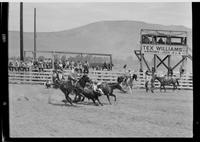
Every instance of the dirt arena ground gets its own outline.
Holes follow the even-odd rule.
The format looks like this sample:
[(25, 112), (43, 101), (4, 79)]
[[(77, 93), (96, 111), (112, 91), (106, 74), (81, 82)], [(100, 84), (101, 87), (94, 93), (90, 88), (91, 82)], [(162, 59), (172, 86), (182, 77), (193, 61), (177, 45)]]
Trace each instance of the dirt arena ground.
[[(100, 99), (104, 106), (95, 106), (92, 102), (87, 100), (83, 103), (76, 104), (76, 106), (64, 106), (61, 100), (65, 98), (60, 90), (52, 89), (45, 89), (45, 87), (40, 85), (18, 85), (10, 84), (9, 89), (10, 124), (10, 136), (13, 137), (193, 137), (193, 91), (179, 90), (174, 92), (168, 89), (166, 93), (161, 93), (157, 89), (154, 94), (150, 93), (146, 93), (144, 89), (137, 89), (133, 90), (133, 94), (123, 94), (116, 90), (115, 93), (117, 97), (117, 102), (114, 102), (114, 98), (111, 98), (112, 105), (109, 105), (106, 96), (102, 96)], [(52, 104), (48, 104), (48, 99), (50, 99)]]

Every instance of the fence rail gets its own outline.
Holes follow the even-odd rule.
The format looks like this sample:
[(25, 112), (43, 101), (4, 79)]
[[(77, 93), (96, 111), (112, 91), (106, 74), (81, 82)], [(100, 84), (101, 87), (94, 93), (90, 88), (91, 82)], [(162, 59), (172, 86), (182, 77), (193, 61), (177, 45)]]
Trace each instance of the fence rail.
[[(12, 83), (23, 84), (39, 84), (43, 85), (46, 81), (51, 81), (52, 79), (52, 70), (50, 69), (48, 70), (43, 71), (45, 72), (27, 72), (19, 71), (21, 72), (13, 71), (14, 72), (9, 71), (9, 83), (14, 84)], [(123, 72), (111, 71), (90, 71), (89, 76), (93, 81), (99, 81), (112, 82), (116, 82), (118, 76), (123, 75)], [(188, 89), (192, 90), (193, 88), (193, 77), (191, 73), (187, 74), (183, 74), (180, 79), (179, 82), (179, 88), (182, 89)], [(134, 88), (144, 88), (145, 82), (145, 73), (143, 72), (135, 72), (135, 75), (136, 73), (138, 77), (138, 81), (135, 81), (133, 82)], [(160, 84), (158, 81), (155, 81), (155, 87), (158, 88)], [(70, 71), (69, 70), (65, 70), (64, 75), (65, 78)], [(175, 77), (179, 78), (179, 74), (175, 72), (174, 77)], [(169, 86), (169, 88), (172, 88), (172, 86)]]

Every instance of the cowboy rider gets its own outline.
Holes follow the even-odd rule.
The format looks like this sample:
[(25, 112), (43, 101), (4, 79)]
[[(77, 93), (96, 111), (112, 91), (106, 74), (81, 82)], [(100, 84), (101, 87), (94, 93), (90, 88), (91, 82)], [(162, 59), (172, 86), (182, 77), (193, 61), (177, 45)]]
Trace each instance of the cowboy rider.
[(64, 75), (64, 74), (63, 70), (58, 69), (54, 69), (56, 70), (53, 70), (53, 75), (52, 76), (53, 82), (57, 81), (61, 81), (65, 80)]
[(74, 69), (72, 69), (70, 73), (68, 75), (68, 80), (69, 80), (73, 83), (71, 84), (75, 84), (77, 81), (80, 75), (78, 73), (78, 69), (76, 68)]
[(65, 80), (64, 76), (64, 72), (61, 68), (59, 71), (58, 69), (58, 77), (59, 81), (64, 81)]
[(146, 83), (150, 81), (151, 79), (151, 73), (148, 69), (145, 73), (145, 81)]
[(59, 79), (58, 72), (55, 68), (55, 70), (53, 70), (52, 79), (53, 85), (54, 83), (54, 88), (57, 88), (58, 87)]
[(155, 88), (154, 87), (155, 75), (155, 69), (156, 68), (152, 67), (152, 71), (147, 70), (145, 73), (145, 87), (148, 83), (149, 81), (151, 84), (151, 89)]
[(126, 82), (129, 77), (130, 79), (131, 75), (131, 70), (130, 69), (125, 73), (125, 77), (124, 82)]
[(131, 70), (129, 70), (131, 69), (127, 70), (127, 66), (126, 63), (123, 67), (124, 71), (124, 77), (123, 82), (126, 82), (129, 76), (130, 78), (131, 76)]
[(173, 75), (173, 69), (170, 67), (169, 66), (166, 79), (171, 79)]

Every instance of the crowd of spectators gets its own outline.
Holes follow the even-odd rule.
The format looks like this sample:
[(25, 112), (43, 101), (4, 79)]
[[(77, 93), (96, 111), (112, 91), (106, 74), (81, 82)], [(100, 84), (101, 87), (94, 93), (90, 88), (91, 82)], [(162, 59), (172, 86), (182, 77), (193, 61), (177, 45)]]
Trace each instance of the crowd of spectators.
[(78, 62), (67, 60), (63, 61), (59, 60), (53, 61), (52, 59), (48, 59), (41, 61), (37, 59), (35, 62), (34, 60), (20, 61), (19, 59), (13, 60), (9, 60), (8, 65), (8, 70), (11, 71), (44, 71), (44, 69), (56, 69), (67, 70), (71, 70), (75, 68), (77, 68), (81, 73), (84, 72), (89, 72), (89, 69), (98, 70), (112, 70), (112, 65), (105, 62), (100, 64), (94, 63), (89, 64), (89, 62), (87, 61), (76, 61)]
[(66, 70), (71, 70), (77, 68), (80, 73), (87, 72), (85, 73), (89, 73), (89, 65), (88, 61), (83, 62), (79, 61), (75, 62), (75, 61), (64, 60), (66, 61), (55, 61), (54, 63), (54, 67), (55, 69)]
[(52, 61), (47, 60), (43, 61), (37, 61), (39, 60), (33, 61), (34, 60), (25, 61), (21, 61), (18, 59), (16, 60), (9, 60), (8, 65), (8, 70), (11, 71), (43, 71), (45, 69), (51, 69), (52, 67)]

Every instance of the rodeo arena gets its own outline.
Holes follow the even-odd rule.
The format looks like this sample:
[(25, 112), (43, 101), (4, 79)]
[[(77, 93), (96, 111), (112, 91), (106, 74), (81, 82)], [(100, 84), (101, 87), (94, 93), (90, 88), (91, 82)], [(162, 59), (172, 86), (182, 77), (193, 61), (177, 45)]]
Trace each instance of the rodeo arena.
[[(192, 73), (187, 72), (184, 67), (187, 62), (192, 60), (192, 51), (187, 42), (187, 32), (183, 31), (173, 31), (150, 29), (140, 29), (140, 41), (137, 42), (140, 44), (140, 49), (133, 51), (133, 56), (137, 57), (140, 68), (136, 71), (130, 70), (126, 64), (119, 70), (114, 69), (114, 65), (112, 59), (112, 54), (87, 53), (80, 53), (68, 51), (23, 51), (24, 60), (14, 58), (10, 58), (8, 62), (9, 82), (10, 120), (10, 133), (11, 137), (192, 137), (193, 105), (193, 78)], [(95, 57), (107, 58), (100, 63), (88, 58), (90, 56)], [(182, 58), (176, 64), (172, 66), (171, 61), (174, 56)], [(162, 64), (165, 68), (165, 72), (158, 70)], [(177, 68), (180, 68), (178, 72), (173, 71)], [(152, 64), (146, 61), (150, 59)], [(62, 59), (62, 55), (66, 55)]]

